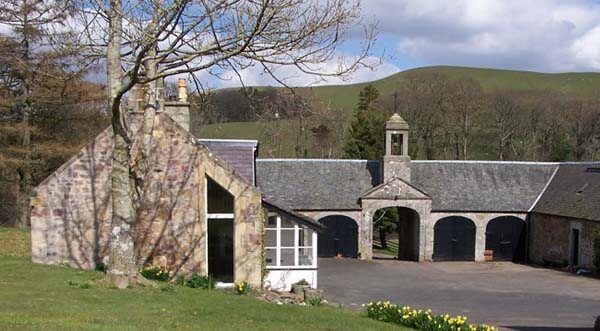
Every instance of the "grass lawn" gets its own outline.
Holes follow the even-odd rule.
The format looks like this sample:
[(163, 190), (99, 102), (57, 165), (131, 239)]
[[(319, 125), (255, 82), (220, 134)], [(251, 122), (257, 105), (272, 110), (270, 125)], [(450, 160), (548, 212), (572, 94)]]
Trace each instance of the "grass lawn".
[(398, 240), (397, 238), (395, 239), (389, 239), (387, 242), (387, 248), (382, 250), (380, 241), (377, 239), (373, 239), (373, 252), (376, 253), (384, 255), (394, 256), (398, 256)]
[[(194, 330), (334, 330), (342, 329), (363, 330), (377, 330), (398, 329), (397, 326), (375, 321), (348, 310), (332, 307), (316, 307), (284, 306), (262, 303), (251, 297), (238, 296), (218, 290), (211, 291), (178, 287), (172, 293), (150, 288), (136, 288), (119, 290), (96, 284), (95, 281), (103, 277), (103, 273), (62, 267), (37, 265), (29, 262), (28, 231), (0, 228), (0, 330), (72, 330), (76, 329), (95, 330), (161, 330), (165, 329)], [(67, 284), (92, 284), (89, 289)]]

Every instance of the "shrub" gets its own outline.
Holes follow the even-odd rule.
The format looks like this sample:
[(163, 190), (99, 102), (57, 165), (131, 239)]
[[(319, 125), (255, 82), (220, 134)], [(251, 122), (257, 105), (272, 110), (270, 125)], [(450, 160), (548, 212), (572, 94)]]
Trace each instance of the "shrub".
[(321, 306), (323, 302), (321, 297), (317, 296), (309, 298), (308, 303), (309, 306)]
[(181, 286), (185, 286), (185, 281), (186, 283), (185, 276), (181, 275), (178, 275), (174, 282), (175, 285)]
[(237, 283), (234, 285), (235, 293), (239, 295), (244, 295), (251, 291), (251, 287), (247, 282), (243, 281), (239, 283)]
[(192, 288), (209, 289), (214, 289), (216, 284), (215, 280), (209, 275), (204, 276), (196, 274), (195, 274), (185, 280), (185, 286)]
[(143, 277), (150, 280), (163, 281), (168, 281), (169, 277), (169, 271), (164, 268), (156, 266), (151, 266), (140, 269), (139, 272)]
[(103, 273), (106, 273), (108, 269), (106, 265), (102, 262), (98, 262), (97, 264), (96, 262), (95, 269), (97, 271), (99, 271)]
[(412, 309), (408, 306), (400, 307), (389, 302), (379, 302), (372, 302), (364, 306), (368, 317), (377, 320), (385, 322), (393, 323), (413, 328), (419, 330), (431, 331), (435, 330), (444, 331), (496, 331), (495, 327), (486, 325), (471, 325), (467, 323), (467, 317), (463, 316), (458, 316), (452, 317), (448, 314), (440, 315), (435, 315), (429, 310), (425, 311)]

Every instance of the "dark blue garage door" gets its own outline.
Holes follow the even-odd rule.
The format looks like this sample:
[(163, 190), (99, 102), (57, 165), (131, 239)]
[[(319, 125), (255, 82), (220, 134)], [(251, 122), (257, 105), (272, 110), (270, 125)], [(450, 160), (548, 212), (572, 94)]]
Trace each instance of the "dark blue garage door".
[(525, 251), (525, 225), (524, 221), (516, 217), (510, 216), (504, 216), (493, 219), (489, 222), (486, 229), (486, 250), (493, 250), (493, 260), (506, 261), (519, 261), (523, 260)]
[(340, 254), (344, 257), (350, 257), (355, 258), (358, 254), (358, 227), (355, 221), (351, 218), (344, 216), (328, 216), (319, 220), (326, 228), (323, 232), (319, 234), (318, 243), (318, 255), (321, 257), (331, 257)]
[(433, 261), (473, 261), (475, 257), (475, 224), (468, 218), (456, 216), (452, 216), (441, 219), (435, 224), (434, 231), (434, 248)]

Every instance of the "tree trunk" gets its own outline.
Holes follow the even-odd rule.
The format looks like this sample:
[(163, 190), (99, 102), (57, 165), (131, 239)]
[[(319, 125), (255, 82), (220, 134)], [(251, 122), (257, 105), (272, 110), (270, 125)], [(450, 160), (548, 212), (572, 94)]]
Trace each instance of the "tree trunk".
[(381, 245), (381, 249), (387, 249), (388, 247), (386, 237), (386, 232), (384, 228), (382, 227), (381, 227), (377, 230), (379, 230), (379, 237)]
[(136, 216), (132, 196), (132, 184), (130, 178), (130, 140), (123, 124), (124, 117), (121, 111), (121, 90), (122, 86), (121, 49), (122, 20), (121, 13), (121, 0), (111, 0), (109, 12), (109, 39), (107, 49), (107, 79), (109, 98), (109, 107), (112, 113), (112, 125), (114, 136), (113, 163), (111, 177), (112, 219), (109, 248), (109, 260), (107, 276), (118, 288), (126, 288), (137, 275), (135, 262), (133, 233)]

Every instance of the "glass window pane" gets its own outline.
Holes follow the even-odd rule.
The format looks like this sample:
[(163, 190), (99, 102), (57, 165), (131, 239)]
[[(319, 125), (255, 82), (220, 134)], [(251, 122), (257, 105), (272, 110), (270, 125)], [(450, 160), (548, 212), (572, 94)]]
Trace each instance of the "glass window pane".
[(281, 249), (281, 260), (280, 265), (283, 266), (294, 266), (294, 249)]
[(268, 217), (267, 221), (266, 228), (276, 228), (277, 224), (277, 215), (272, 215)]
[(299, 231), (299, 241), (298, 239), (299, 246), (312, 246), (312, 235), (313, 231), (311, 229), (305, 228), (300, 228)]
[(293, 228), (295, 225), (295, 223), (288, 218), (282, 216), (281, 227), (284, 228)]
[(276, 249), (265, 249), (265, 261), (267, 266), (276, 266)]
[(226, 190), (214, 181), (207, 177), (207, 201), (208, 213), (234, 213), (234, 201), (233, 196)]
[(265, 246), (270, 247), (276, 247), (276, 238), (277, 230), (275, 229), (267, 229), (265, 234), (266, 238), (265, 242)]
[(284, 247), (294, 247), (294, 230), (283, 230), (282, 228), (281, 233), (281, 246)]
[(299, 251), (299, 265), (304, 266), (312, 266), (313, 264), (313, 258), (312, 254), (313, 252), (313, 248), (300, 248)]

